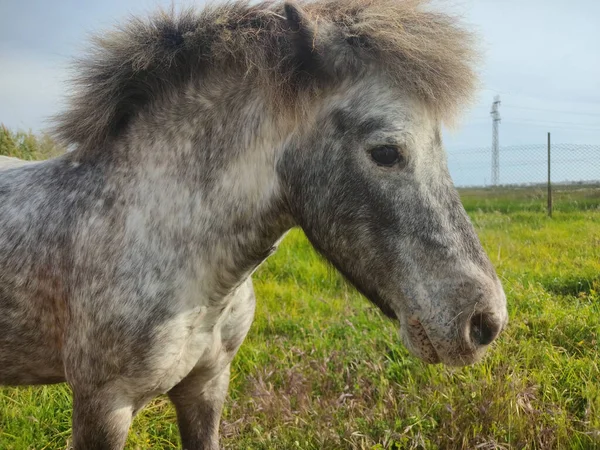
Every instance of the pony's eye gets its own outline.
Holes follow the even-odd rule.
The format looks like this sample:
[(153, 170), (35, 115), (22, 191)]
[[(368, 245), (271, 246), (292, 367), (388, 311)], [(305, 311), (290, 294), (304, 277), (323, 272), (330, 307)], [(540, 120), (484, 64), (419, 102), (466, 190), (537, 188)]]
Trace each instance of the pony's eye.
[(390, 167), (395, 165), (403, 160), (403, 157), (398, 147), (392, 146), (381, 146), (375, 148), (371, 150), (371, 156), (374, 161), (379, 165), (383, 166)]

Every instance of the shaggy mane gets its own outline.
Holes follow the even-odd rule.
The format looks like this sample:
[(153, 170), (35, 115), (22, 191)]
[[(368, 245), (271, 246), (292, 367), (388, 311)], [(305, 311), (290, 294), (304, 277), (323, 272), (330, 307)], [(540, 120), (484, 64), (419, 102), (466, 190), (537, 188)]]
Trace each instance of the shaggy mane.
[(459, 21), (450, 15), (429, 10), (427, 0), (318, 0), (289, 4), (273, 1), (252, 5), (246, 1), (235, 1), (200, 11), (189, 10), (179, 13), (162, 11), (146, 19), (135, 18), (111, 32), (96, 36), (90, 53), (76, 63), (78, 74), (74, 81), (74, 91), (69, 110), (57, 118), (56, 135), (63, 143), (97, 148), (124, 130), (131, 119), (142, 109), (161, 95), (211, 70), (237, 70), (242, 74), (254, 76), (257, 86), (268, 92), (275, 101), (284, 94), (295, 93), (297, 97), (285, 95), (288, 104), (305, 92), (311, 92), (322, 81), (364, 76), (366, 67), (386, 72), (401, 89), (424, 100), (441, 120), (449, 121), (472, 96), (477, 81), (473, 67), (476, 60), (473, 35), (459, 25)]

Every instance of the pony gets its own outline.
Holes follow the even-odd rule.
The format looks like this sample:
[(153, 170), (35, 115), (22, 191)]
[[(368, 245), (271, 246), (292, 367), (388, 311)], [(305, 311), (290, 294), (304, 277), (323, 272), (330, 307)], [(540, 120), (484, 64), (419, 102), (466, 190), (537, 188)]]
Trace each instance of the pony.
[(166, 393), (174, 405), (184, 449), (217, 449), (219, 421), (228, 386), (230, 365), (251, 324), (255, 307), (251, 276), (291, 227), (301, 227), (313, 246), (369, 300), (398, 325), (400, 338), (411, 353), (429, 363), (461, 365), (476, 363), (507, 324), (506, 298), (500, 282), (459, 199), (448, 171), (441, 138), (441, 124), (452, 124), (475, 93), (477, 53), (473, 35), (458, 20), (420, 0), (319, 0), (295, 3), (235, 1), (201, 10), (162, 11), (145, 18), (137, 17), (95, 38), (90, 52), (79, 60), (70, 106), (56, 120), (56, 137), (73, 151), (47, 161), (4, 168), (0, 173), (0, 384), (29, 385), (68, 382), (73, 392), (73, 445), (75, 449), (122, 449), (134, 415), (153, 397)]

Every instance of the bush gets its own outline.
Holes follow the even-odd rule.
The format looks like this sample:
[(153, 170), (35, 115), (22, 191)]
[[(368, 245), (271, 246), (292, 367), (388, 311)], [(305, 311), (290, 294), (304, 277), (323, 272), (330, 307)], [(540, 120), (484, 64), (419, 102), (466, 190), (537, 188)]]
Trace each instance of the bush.
[(22, 131), (12, 131), (0, 123), (0, 155), (14, 157), (26, 160), (42, 160), (57, 156), (65, 152), (67, 150), (57, 143), (47, 134), (36, 135), (30, 131), (26, 132)]

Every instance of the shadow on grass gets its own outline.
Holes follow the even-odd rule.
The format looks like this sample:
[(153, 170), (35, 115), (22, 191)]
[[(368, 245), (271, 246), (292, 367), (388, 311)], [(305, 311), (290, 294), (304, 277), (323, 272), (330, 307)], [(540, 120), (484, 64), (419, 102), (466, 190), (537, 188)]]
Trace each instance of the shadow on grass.
[(589, 296), (596, 295), (600, 289), (600, 277), (583, 278), (581, 277), (564, 277), (558, 278), (554, 278), (544, 279), (540, 282), (546, 291), (559, 295), (581, 296), (584, 295)]

